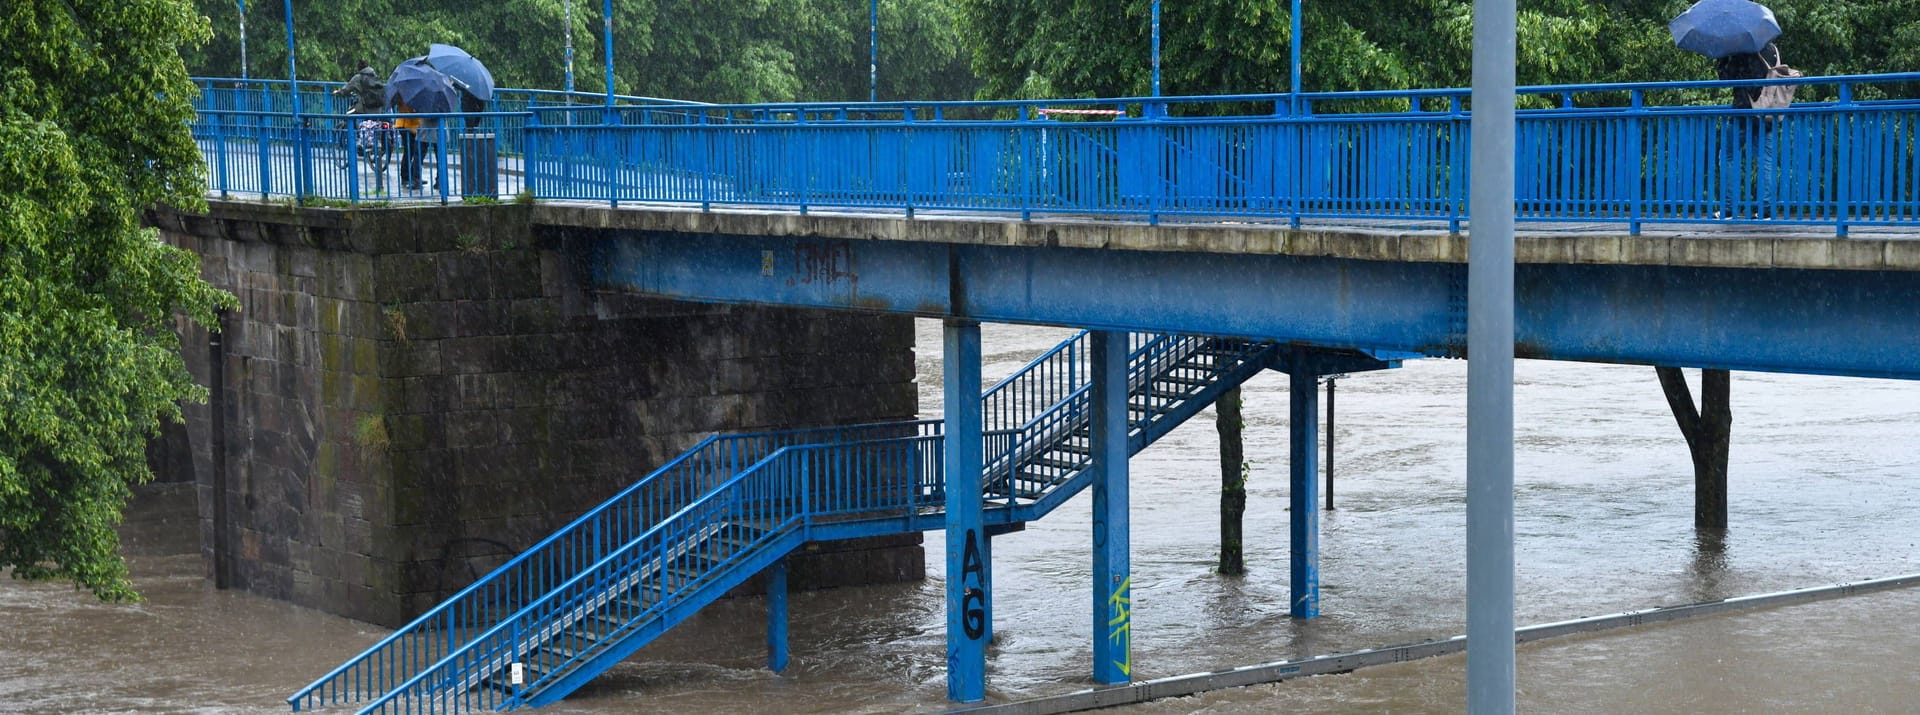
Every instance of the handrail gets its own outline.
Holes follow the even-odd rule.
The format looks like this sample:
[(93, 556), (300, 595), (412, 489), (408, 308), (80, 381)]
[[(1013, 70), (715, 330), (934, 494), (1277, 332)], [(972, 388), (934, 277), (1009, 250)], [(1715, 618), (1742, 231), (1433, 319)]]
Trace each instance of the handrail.
[[(671, 550), (668, 544), (653, 545), (646, 543), (696, 513), (701, 513), (721, 497), (775, 466), (812, 453), (830, 451), (850, 452), (862, 448), (941, 442), (938, 436), (924, 435), (821, 444), (786, 445), (714, 487), (596, 562), (553, 587), (509, 617), (445, 655), (440, 660), (362, 708), (361, 713), (376, 711), (427, 681), (449, 681), (455, 687), (467, 686), (466, 680), (486, 677), (482, 674), (459, 676), (457, 684), (445, 670), (463, 665), (457, 661), (474, 650), (520, 628), (527, 614), (536, 614), (585, 582), (620, 584), (626, 579), (607, 579), (604, 572), (637, 563), (650, 563), (656, 557), (635, 558), (635, 551)], [(683, 583), (680, 590), (662, 593), (661, 598), (650, 607), (632, 615), (628, 624), (655, 616), (663, 604), (675, 602), (674, 595), (694, 589), (708, 579), (704, 576)], [(797, 522), (803, 525), (821, 510), (802, 505), (777, 525), (767, 530), (769, 534), (781, 533)], [(718, 569), (731, 568), (749, 549), (742, 548), (714, 566)], [(542, 678), (560, 674), (581, 656), (576, 653)], [(596, 601), (604, 599), (610, 586), (577, 596)], [(802, 500), (810, 498), (811, 487), (804, 481), (805, 471), (800, 471), (803, 480), (797, 489)], [(442, 693), (435, 697), (457, 697), (460, 693)], [(567, 623), (556, 626), (542, 626), (543, 630), (566, 627)], [(524, 644), (510, 644), (517, 654)], [(478, 667), (504, 665), (490, 661)], [(458, 712), (458, 704), (448, 710)]]
[[(1147, 104), (1156, 105), (1284, 102), (1296, 96), (1285, 92), (1213, 95), (1181, 95), (1156, 97), (1078, 98), (997, 100), (955, 100), (847, 102), (717, 103), (703, 106), (712, 111), (739, 110), (770, 114), (786, 113), (901, 112), (916, 108), (942, 109), (967, 108), (1007, 108), (1068, 106), (1075, 107)], [(1515, 89), (1520, 95), (1549, 95), (1718, 89), (1741, 86), (1920, 83), (1920, 72), (1906, 72), (1747, 80), (1699, 80), (1594, 84), (1526, 85)], [(1309, 101), (1471, 97), (1471, 87), (1303, 92), (1297, 97)], [(940, 121), (930, 116), (915, 121)]]
[[(765, 465), (786, 454), (790, 447), (784, 447), (745, 470), (736, 474), (698, 499), (673, 513), (623, 545), (544, 593), (519, 612), (543, 606), (570, 588), (577, 586), (610, 564), (625, 560), (629, 552), (641, 546), (650, 537), (674, 524), (675, 520), (717, 498), (726, 490), (741, 483)], [(361, 709), (361, 713), (370, 712), (385, 705), (403, 693), (416, 687), (455, 658), (470, 651), (474, 645), (497, 637), (515, 623), (518, 613), (502, 621), (421, 671)], [(783, 528), (796, 519), (804, 519), (803, 513), (780, 523)]]
[[(694, 460), (714, 458), (713, 451), (756, 440), (790, 438), (849, 430), (930, 429), (936, 420), (917, 421), (822, 427), (710, 436), (528, 548), (482, 578), (462, 589), (326, 675), (287, 698), (288, 703), (298, 709), (302, 701), (355, 668), (371, 661), (403, 639), (427, 628), (438, 629), (444, 619), (450, 629), (454, 624), (450, 613), (503, 576), (516, 574), (532, 560), (578, 532), (593, 525), (613, 506), (627, 502), (668, 474), (677, 474), (682, 467)], [(341, 702), (343, 698), (321, 695), (320, 703)], [(346, 702), (356, 701), (358, 693), (349, 692)]]

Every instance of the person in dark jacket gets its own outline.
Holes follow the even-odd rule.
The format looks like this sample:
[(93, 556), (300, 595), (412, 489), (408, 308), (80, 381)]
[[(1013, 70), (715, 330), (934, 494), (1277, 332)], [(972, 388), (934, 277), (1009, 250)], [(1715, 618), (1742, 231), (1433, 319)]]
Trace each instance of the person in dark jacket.
[[(1723, 138), (1722, 161), (1723, 206), (1719, 216), (1724, 217), (1771, 218), (1778, 173), (1775, 152), (1777, 140), (1773, 117), (1750, 115), (1730, 118)], [(1780, 50), (1771, 41), (1758, 52), (1730, 55), (1716, 60), (1716, 70), (1720, 80), (1752, 80), (1769, 78), (1771, 70), (1781, 63)], [(1733, 88), (1732, 109), (1752, 109), (1765, 87), (1754, 85)], [(1750, 210), (1739, 210), (1735, 202), (1744, 197), (1751, 197), (1757, 204)], [(1752, 178), (1751, 191), (1749, 187), (1749, 174)]]
[(385, 109), (384, 85), (373, 68), (364, 60), (360, 60), (355, 74), (341, 87), (333, 91), (332, 95), (353, 97), (355, 103), (349, 112), (360, 114), (381, 113)]

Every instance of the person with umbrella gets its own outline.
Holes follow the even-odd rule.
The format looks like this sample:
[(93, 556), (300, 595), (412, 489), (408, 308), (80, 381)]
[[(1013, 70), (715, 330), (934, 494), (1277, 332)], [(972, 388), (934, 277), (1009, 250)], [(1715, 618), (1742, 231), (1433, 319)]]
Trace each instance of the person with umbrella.
[[(1670, 23), (1669, 28), (1677, 46), (1715, 58), (1717, 76), (1722, 80), (1755, 80), (1796, 74), (1782, 63), (1779, 49), (1773, 42), (1782, 31), (1771, 9), (1750, 0), (1700, 0)], [(1717, 217), (1736, 216), (1735, 202), (1743, 183), (1743, 154), (1757, 154), (1756, 191), (1759, 209), (1750, 216), (1769, 218), (1777, 176), (1772, 117), (1744, 114), (1726, 123), (1729, 131), (1721, 153), (1723, 206)], [(1790, 102), (1791, 87), (1742, 86), (1733, 89), (1732, 109), (1777, 108)]]
[[(397, 66), (386, 82), (387, 100), (402, 114), (426, 113), (449, 113), (455, 111), (457, 93), (448, 77), (425, 63), (424, 58), (413, 58)], [(421, 164), (424, 157), (423, 141), (438, 142), (438, 120), (404, 115), (394, 123), (401, 131), (403, 153), (401, 172), (402, 183), (409, 191), (422, 188)]]
[[(434, 42), (424, 57), (427, 63), (447, 76), (451, 82), (460, 92), (460, 111), (468, 113), (485, 112), (494, 91), (494, 80), (490, 72), (481, 62), (459, 47)], [(465, 125), (470, 129), (478, 125), (480, 118), (469, 116)]]

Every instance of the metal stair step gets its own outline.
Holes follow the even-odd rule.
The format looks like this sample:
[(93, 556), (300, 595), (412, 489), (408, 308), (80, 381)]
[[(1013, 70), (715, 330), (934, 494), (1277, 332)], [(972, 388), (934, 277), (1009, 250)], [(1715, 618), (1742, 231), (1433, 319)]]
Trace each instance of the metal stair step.
[(768, 530), (742, 523), (735, 522), (723, 526), (719, 532), (709, 537), (707, 541), (717, 541), (731, 545), (738, 548), (744, 548), (768, 533)]
[(1190, 378), (1168, 375), (1157, 377), (1153, 381), (1187, 386), (1192, 387), (1204, 387), (1212, 384), (1213, 380)]
[(1081, 467), (1081, 462), (1078, 460), (1068, 460), (1058, 459), (1046, 456), (1040, 456), (1027, 460), (1027, 464), (1031, 466), (1041, 466), (1062, 469), (1077, 469)]

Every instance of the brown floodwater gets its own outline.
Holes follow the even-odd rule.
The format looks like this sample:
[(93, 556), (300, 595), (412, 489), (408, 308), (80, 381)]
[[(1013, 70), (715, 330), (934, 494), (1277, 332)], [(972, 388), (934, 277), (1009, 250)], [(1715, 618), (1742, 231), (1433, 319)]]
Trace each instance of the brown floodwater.
[[(1722, 542), (1702, 542), (1691, 527), (1692, 476), (1687, 453), (1650, 368), (1522, 361), (1516, 371), (1517, 619), (1525, 624), (1920, 571), (1920, 383), (1736, 373), (1729, 532)], [(1337, 511), (1322, 513), (1322, 618), (1304, 623), (1287, 617), (1286, 378), (1267, 374), (1246, 385), (1247, 456), (1252, 460), (1244, 578), (1216, 575), (1218, 445), (1209, 411), (1133, 459), (1133, 630), (1136, 677), (1144, 679), (1455, 635), (1464, 626), (1464, 362), (1432, 360), (1341, 381), (1338, 404)], [(248, 595), (216, 591), (204, 580), (189, 528), (144, 525), (128, 530), (128, 548), (145, 604), (104, 606), (67, 587), (0, 580), (0, 712), (246, 713), (285, 710), (284, 697), (385, 635), (383, 629)], [(1519, 649), (1519, 704), (1528, 713), (1920, 712), (1920, 590), (1903, 590), (1535, 643)], [(763, 606), (757, 598), (719, 603), (549, 711), (569, 713), (893, 713), (944, 708), (943, 560), (935, 556), (926, 582), (794, 594), (791, 668), (778, 676), (764, 669)], [(995, 539), (996, 644), (989, 652), (989, 691), (994, 700), (1058, 693), (1090, 686), (1089, 520), (1084, 496), (1026, 531)], [(1143, 713), (1447, 713), (1464, 703), (1464, 658), (1447, 657), (1132, 706)], [(986, 327), (987, 376), (1003, 375), (1071, 333), (1053, 329), (995, 325)], [(939, 324), (920, 322), (922, 409), (939, 413)]]

